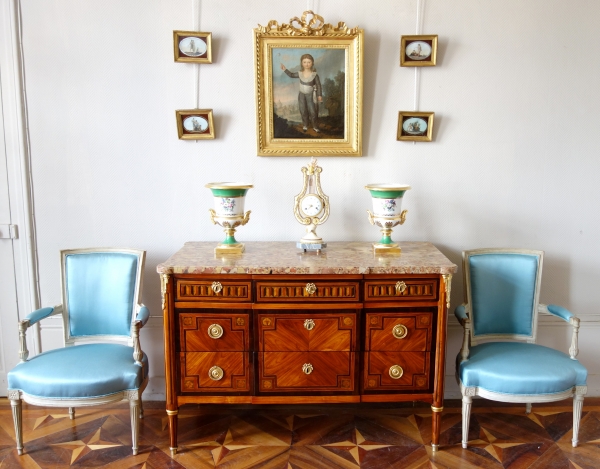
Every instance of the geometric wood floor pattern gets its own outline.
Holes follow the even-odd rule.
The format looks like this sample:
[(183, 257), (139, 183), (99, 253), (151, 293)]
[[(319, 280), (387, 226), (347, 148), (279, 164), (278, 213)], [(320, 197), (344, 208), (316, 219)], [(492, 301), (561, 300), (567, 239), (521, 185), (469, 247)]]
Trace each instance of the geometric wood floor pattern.
[(578, 448), (571, 447), (572, 409), (569, 401), (533, 406), (533, 412), (526, 416), (524, 406), (503, 405), (483, 400), (474, 401), (468, 449), (461, 449), (461, 423), (460, 400), (446, 401), (442, 421), (441, 446), (438, 452), (432, 453), (430, 446), (431, 411), (428, 406), (359, 405), (355, 406), (184, 406), (179, 411), (179, 453), (172, 459), (168, 447), (168, 431), (164, 402), (146, 402), (140, 431), (139, 454), (132, 456), (128, 403), (120, 403), (115, 405), (77, 409), (76, 420), (70, 420), (67, 409), (33, 407), (24, 403), (23, 420), (25, 453), (19, 457), (15, 448), (13, 423), (9, 401), (0, 397), (0, 469), (15, 468), (37, 469), (86, 468), (125, 469), (183, 468), (280, 469), (371, 468), (376, 469), (399, 468), (478, 468), (587, 469), (600, 467), (600, 398), (586, 399), (583, 411)]

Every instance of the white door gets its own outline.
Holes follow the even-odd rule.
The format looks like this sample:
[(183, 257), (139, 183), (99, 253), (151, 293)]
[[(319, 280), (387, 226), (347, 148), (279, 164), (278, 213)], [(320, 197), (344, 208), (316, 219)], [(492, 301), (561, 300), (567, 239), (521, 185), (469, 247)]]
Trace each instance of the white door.
[[(15, 271), (15, 261), (12, 234), (13, 234), (8, 185), (7, 160), (7, 149), (5, 141), (4, 122), (3, 114), (0, 114), (0, 396), (7, 396), (7, 384), (6, 375), (8, 371), (18, 363), (18, 352), (19, 348), (18, 333), (18, 316)], [(0, 103), (2, 103), (2, 91), (0, 87)], [(2, 77), (2, 70), (0, 70), (0, 80)]]
[[(29, 314), (38, 305), (37, 284), (37, 270), (33, 261), (35, 250), (35, 237), (32, 229), (30, 184), (28, 174), (29, 160), (24, 136), (25, 120), (19, 42), (18, 0), (1, 0), (0, 5), (0, 396), (7, 396), (7, 374), (18, 362), (19, 343), (18, 328), (19, 317)], [(28, 338), (28, 348), (34, 355), (39, 350), (37, 335), (29, 333)], [(18, 226), (18, 236), (14, 230)]]

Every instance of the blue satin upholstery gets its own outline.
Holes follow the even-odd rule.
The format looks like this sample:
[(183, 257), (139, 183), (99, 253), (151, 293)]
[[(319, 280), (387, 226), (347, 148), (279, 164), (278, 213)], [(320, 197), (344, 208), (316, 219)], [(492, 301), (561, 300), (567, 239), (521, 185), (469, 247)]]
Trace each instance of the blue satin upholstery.
[[(478, 345), (470, 348), (469, 359), (457, 364), (458, 375), (462, 384), (467, 387), (478, 387), (490, 391), (507, 394), (518, 395), (549, 394), (562, 392), (570, 389), (577, 385), (586, 385), (587, 371), (578, 361), (559, 351), (536, 344), (507, 342), (493, 342)], [(457, 361), (461, 360), (459, 354)]]
[(46, 307), (34, 311), (28, 315), (27, 315), (25, 319), (29, 320), (29, 324), (32, 325), (49, 316), (54, 312), (54, 308), (52, 307)]
[(70, 336), (115, 335), (129, 336), (130, 332), (132, 315), (134, 311), (134, 295), (136, 283), (137, 256), (133, 254), (114, 252), (92, 252), (66, 255), (65, 264), (67, 297), (70, 321)]
[(574, 316), (574, 314), (570, 312), (570, 311), (563, 307), (555, 305), (547, 305), (547, 308), (548, 312), (555, 316), (559, 317), (567, 322), (569, 322), (570, 318)]
[(133, 359), (133, 348), (124, 345), (104, 343), (100, 344), (88, 344), (57, 349), (40, 354), (23, 363), (19, 364), (7, 374), (9, 390), (21, 390), (29, 395), (47, 398), (87, 398), (103, 396), (126, 390), (138, 389), (148, 373), (148, 360), (145, 354), (142, 359), (142, 366), (136, 365)]
[(142, 306), (136, 317), (136, 320), (138, 320), (142, 322), (142, 326), (146, 324), (149, 318), (149, 310), (146, 306)]
[(497, 334), (515, 334), (527, 336), (532, 335), (532, 318), (534, 303), (538, 264), (538, 257), (534, 255), (514, 253), (475, 254), (469, 257), (469, 263), (471, 287), (471, 306), (474, 335)]
[(467, 313), (466, 312), (465, 305), (460, 305), (458, 306), (457, 306), (454, 313), (456, 318), (462, 323), (462, 320), (467, 319), (468, 319)]

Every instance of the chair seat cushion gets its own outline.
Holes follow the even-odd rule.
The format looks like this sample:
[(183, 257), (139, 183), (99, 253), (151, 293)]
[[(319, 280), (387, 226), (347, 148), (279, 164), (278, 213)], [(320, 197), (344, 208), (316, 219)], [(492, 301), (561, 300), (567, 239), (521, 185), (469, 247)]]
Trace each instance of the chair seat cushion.
[(587, 369), (576, 360), (572, 360), (569, 356), (557, 350), (535, 344), (504, 342), (494, 342), (481, 344), (470, 348), (469, 359), (460, 363), (460, 353), (457, 359), (457, 368), (460, 381), (465, 387), (478, 387), (493, 392), (517, 395), (549, 394), (564, 392), (577, 385), (586, 385)]
[(48, 398), (89, 398), (103, 396), (127, 390), (138, 389), (147, 375), (148, 361), (145, 353), (142, 360), (143, 366), (136, 365), (133, 356), (133, 348), (125, 345), (101, 343), (103, 344), (88, 344), (57, 349), (40, 354), (23, 363), (19, 364), (8, 373), (8, 390), (20, 390), (32, 396)]

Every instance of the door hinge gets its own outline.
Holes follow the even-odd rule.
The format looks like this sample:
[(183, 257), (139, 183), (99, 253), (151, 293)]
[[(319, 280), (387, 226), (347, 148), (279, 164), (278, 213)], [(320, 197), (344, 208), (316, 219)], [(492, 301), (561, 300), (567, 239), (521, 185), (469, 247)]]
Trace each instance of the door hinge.
[(0, 224), (0, 239), (18, 239), (18, 229), (17, 225), (5, 224)]

